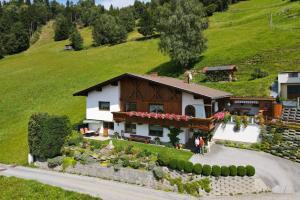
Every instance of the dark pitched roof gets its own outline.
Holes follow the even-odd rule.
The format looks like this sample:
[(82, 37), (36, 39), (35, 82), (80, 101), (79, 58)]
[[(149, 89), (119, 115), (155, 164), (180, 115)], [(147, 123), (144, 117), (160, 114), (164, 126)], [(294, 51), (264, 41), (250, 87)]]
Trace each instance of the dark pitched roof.
[(221, 66), (211, 67), (207, 67), (203, 68), (203, 71), (204, 73), (208, 71), (220, 71), (233, 70), (237, 70), (237, 67), (234, 65), (229, 65), (227, 66)]
[(204, 86), (192, 83), (186, 83), (182, 80), (181, 80), (174, 78), (162, 76), (146, 75), (141, 75), (129, 73), (126, 73), (121, 75), (93, 86), (81, 91), (77, 92), (72, 95), (77, 96), (87, 96), (87, 94), (91, 91), (95, 90), (109, 84), (120, 80), (123, 78), (128, 77), (141, 79), (156, 83), (167, 86), (175, 88), (185, 92), (203, 96), (215, 99), (232, 96), (231, 95), (231, 94), (226, 92), (214, 89)]

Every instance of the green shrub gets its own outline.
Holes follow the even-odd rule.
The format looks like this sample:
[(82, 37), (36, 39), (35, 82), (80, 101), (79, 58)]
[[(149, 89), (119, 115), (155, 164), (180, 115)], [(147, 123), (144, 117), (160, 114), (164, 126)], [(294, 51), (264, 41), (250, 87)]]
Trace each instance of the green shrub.
[(125, 150), (125, 154), (133, 154), (133, 144), (132, 146), (131, 144), (127, 146)]
[(123, 163), (123, 167), (128, 167), (130, 165), (128, 156), (122, 158)]
[(232, 164), (229, 168), (230, 174), (230, 176), (236, 176), (237, 174), (237, 167), (233, 165)]
[(63, 157), (61, 156), (60, 156), (50, 159), (47, 160), (48, 164), (49, 169), (50, 168), (53, 168), (59, 166), (63, 163)]
[(157, 159), (158, 164), (161, 166), (168, 166), (168, 165), (170, 161), (170, 156), (166, 153), (159, 153)]
[(140, 166), (141, 165), (139, 161), (132, 161), (134, 162), (129, 162), (130, 167), (132, 167), (134, 169), (138, 169)]
[(177, 164), (177, 170), (182, 171), (183, 170), (185, 165), (185, 161), (183, 160), (179, 160)]
[(210, 165), (203, 165), (202, 170), (202, 175), (206, 176), (210, 176), (211, 174), (212, 169)]
[(173, 169), (173, 170), (177, 169), (177, 165), (178, 161), (177, 159), (172, 159), (169, 163), (169, 168)]
[(184, 167), (184, 171), (187, 173), (191, 173), (193, 170), (193, 163), (188, 161), (186, 163), (185, 161)]
[(199, 196), (198, 190), (199, 188), (199, 186), (197, 182), (188, 182), (190, 183), (185, 183), (184, 186), (185, 191), (189, 194), (193, 196)]
[(225, 177), (229, 176), (230, 172), (228, 167), (226, 166), (222, 166), (221, 169), (221, 175)]
[(198, 175), (200, 175), (202, 172), (202, 165), (198, 163), (199, 164), (195, 164), (193, 167), (193, 172)]
[(63, 154), (68, 157), (73, 157), (75, 153), (76, 152), (72, 149), (66, 147), (66, 148), (63, 149)]
[(50, 158), (57, 157), (55, 156), (61, 155), (62, 149), (67, 137), (71, 132), (71, 126), (68, 117), (64, 116), (57, 116), (49, 115), (46, 113), (39, 113), (37, 114), (33, 114), (30, 118), (28, 125), (28, 138), (29, 150), (31, 154), (39, 158), (45, 159)]
[(246, 175), (246, 170), (244, 166), (238, 166), (237, 169), (237, 175), (242, 177)]
[(156, 167), (153, 169), (153, 173), (156, 179), (159, 180), (163, 179), (164, 175), (164, 173), (161, 167)]
[(212, 166), (212, 170), (211, 175), (215, 177), (219, 177), (221, 174), (221, 167), (217, 165), (213, 165), (215, 166)]
[(83, 140), (83, 136), (81, 135), (82, 134), (76, 131), (72, 131), (72, 133), (68, 136), (67, 140), (67, 144), (70, 146), (78, 146)]
[(249, 165), (247, 165), (246, 168), (246, 172), (247, 176), (254, 176), (255, 174), (255, 168), (253, 166)]
[(76, 165), (77, 161), (75, 160), (73, 159), (75, 158), (69, 157), (64, 157), (63, 162), (62, 166), (63, 164), (63, 170), (64, 170), (70, 166), (74, 167)]
[(101, 149), (102, 148), (102, 144), (98, 141), (94, 140), (91, 140), (90, 143), (90, 148), (93, 150), (97, 149)]

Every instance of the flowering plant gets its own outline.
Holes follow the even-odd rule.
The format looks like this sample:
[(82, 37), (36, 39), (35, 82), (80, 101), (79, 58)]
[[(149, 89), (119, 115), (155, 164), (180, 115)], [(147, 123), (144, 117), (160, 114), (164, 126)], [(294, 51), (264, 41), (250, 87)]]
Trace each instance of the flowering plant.
[(215, 113), (213, 117), (217, 120), (220, 121), (224, 120), (226, 113), (224, 112), (219, 112)]

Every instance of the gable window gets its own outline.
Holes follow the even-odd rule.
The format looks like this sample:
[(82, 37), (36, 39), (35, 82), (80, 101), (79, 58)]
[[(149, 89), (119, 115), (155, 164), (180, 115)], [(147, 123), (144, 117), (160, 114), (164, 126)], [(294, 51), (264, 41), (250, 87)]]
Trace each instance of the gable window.
[(152, 136), (163, 137), (163, 127), (162, 127), (159, 125), (149, 125), (149, 135)]
[(163, 104), (150, 104), (149, 107), (149, 112), (156, 113), (164, 113), (164, 108)]
[(195, 107), (192, 105), (187, 105), (185, 108), (185, 115), (192, 117), (195, 117)]
[(99, 110), (108, 111), (110, 110), (110, 102), (107, 102), (99, 101)]
[(128, 112), (133, 111), (137, 111), (137, 107), (136, 102), (127, 102), (125, 106), (125, 111)]
[(136, 124), (129, 123), (125, 123), (125, 133), (136, 134)]

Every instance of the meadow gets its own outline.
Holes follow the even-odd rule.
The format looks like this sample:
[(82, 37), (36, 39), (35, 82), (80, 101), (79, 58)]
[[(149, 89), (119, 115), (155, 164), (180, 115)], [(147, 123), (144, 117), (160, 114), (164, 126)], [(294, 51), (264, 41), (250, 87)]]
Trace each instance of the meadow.
[[(160, 53), (158, 49), (158, 39), (138, 40), (142, 37), (135, 31), (129, 34), (128, 41), (119, 45), (98, 47), (92, 47), (91, 29), (87, 28), (80, 30), (84, 38), (85, 44), (85, 49), (79, 52), (71, 51), (64, 51), (64, 45), (70, 41), (53, 42), (52, 22), (44, 26), (39, 40), (25, 52), (19, 54), (6, 57), (0, 61), (0, 118), (0, 163), (9, 163), (26, 164), (28, 151), (27, 142), (27, 123), (31, 114), (37, 112), (47, 112), (51, 114), (59, 114), (68, 115), (73, 123), (79, 122), (85, 118), (85, 98), (71, 96), (75, 92), (125, 72), (142, 73), (147, 73), (154, 70), (163, 75), (182, 76), (172, 64), (167, 56)], [(288, 70), (300, 70), (300, 3), (277, 0), (251, 0), (232, 5), (229, 10), (223, 13), (217, 13), (209, 19), (211, 25), (205, 32), (208, 42), (208, 48), (199, 61), (193, 67), (200, 70), (206, 66), (234, 64), (238, 66), (238, 81), (231, 83), (208, 83), (202, 82), (203, 76), (200, 74), (193, 78), (195, 82), (231, 92), (235, 95), (252, 96), (268, 96), (270, 84), (274, 81), (278, 72)], [(269, 72), (269, 76), (265, 78), (249, 81), (250, 75), (255, 67)]]

